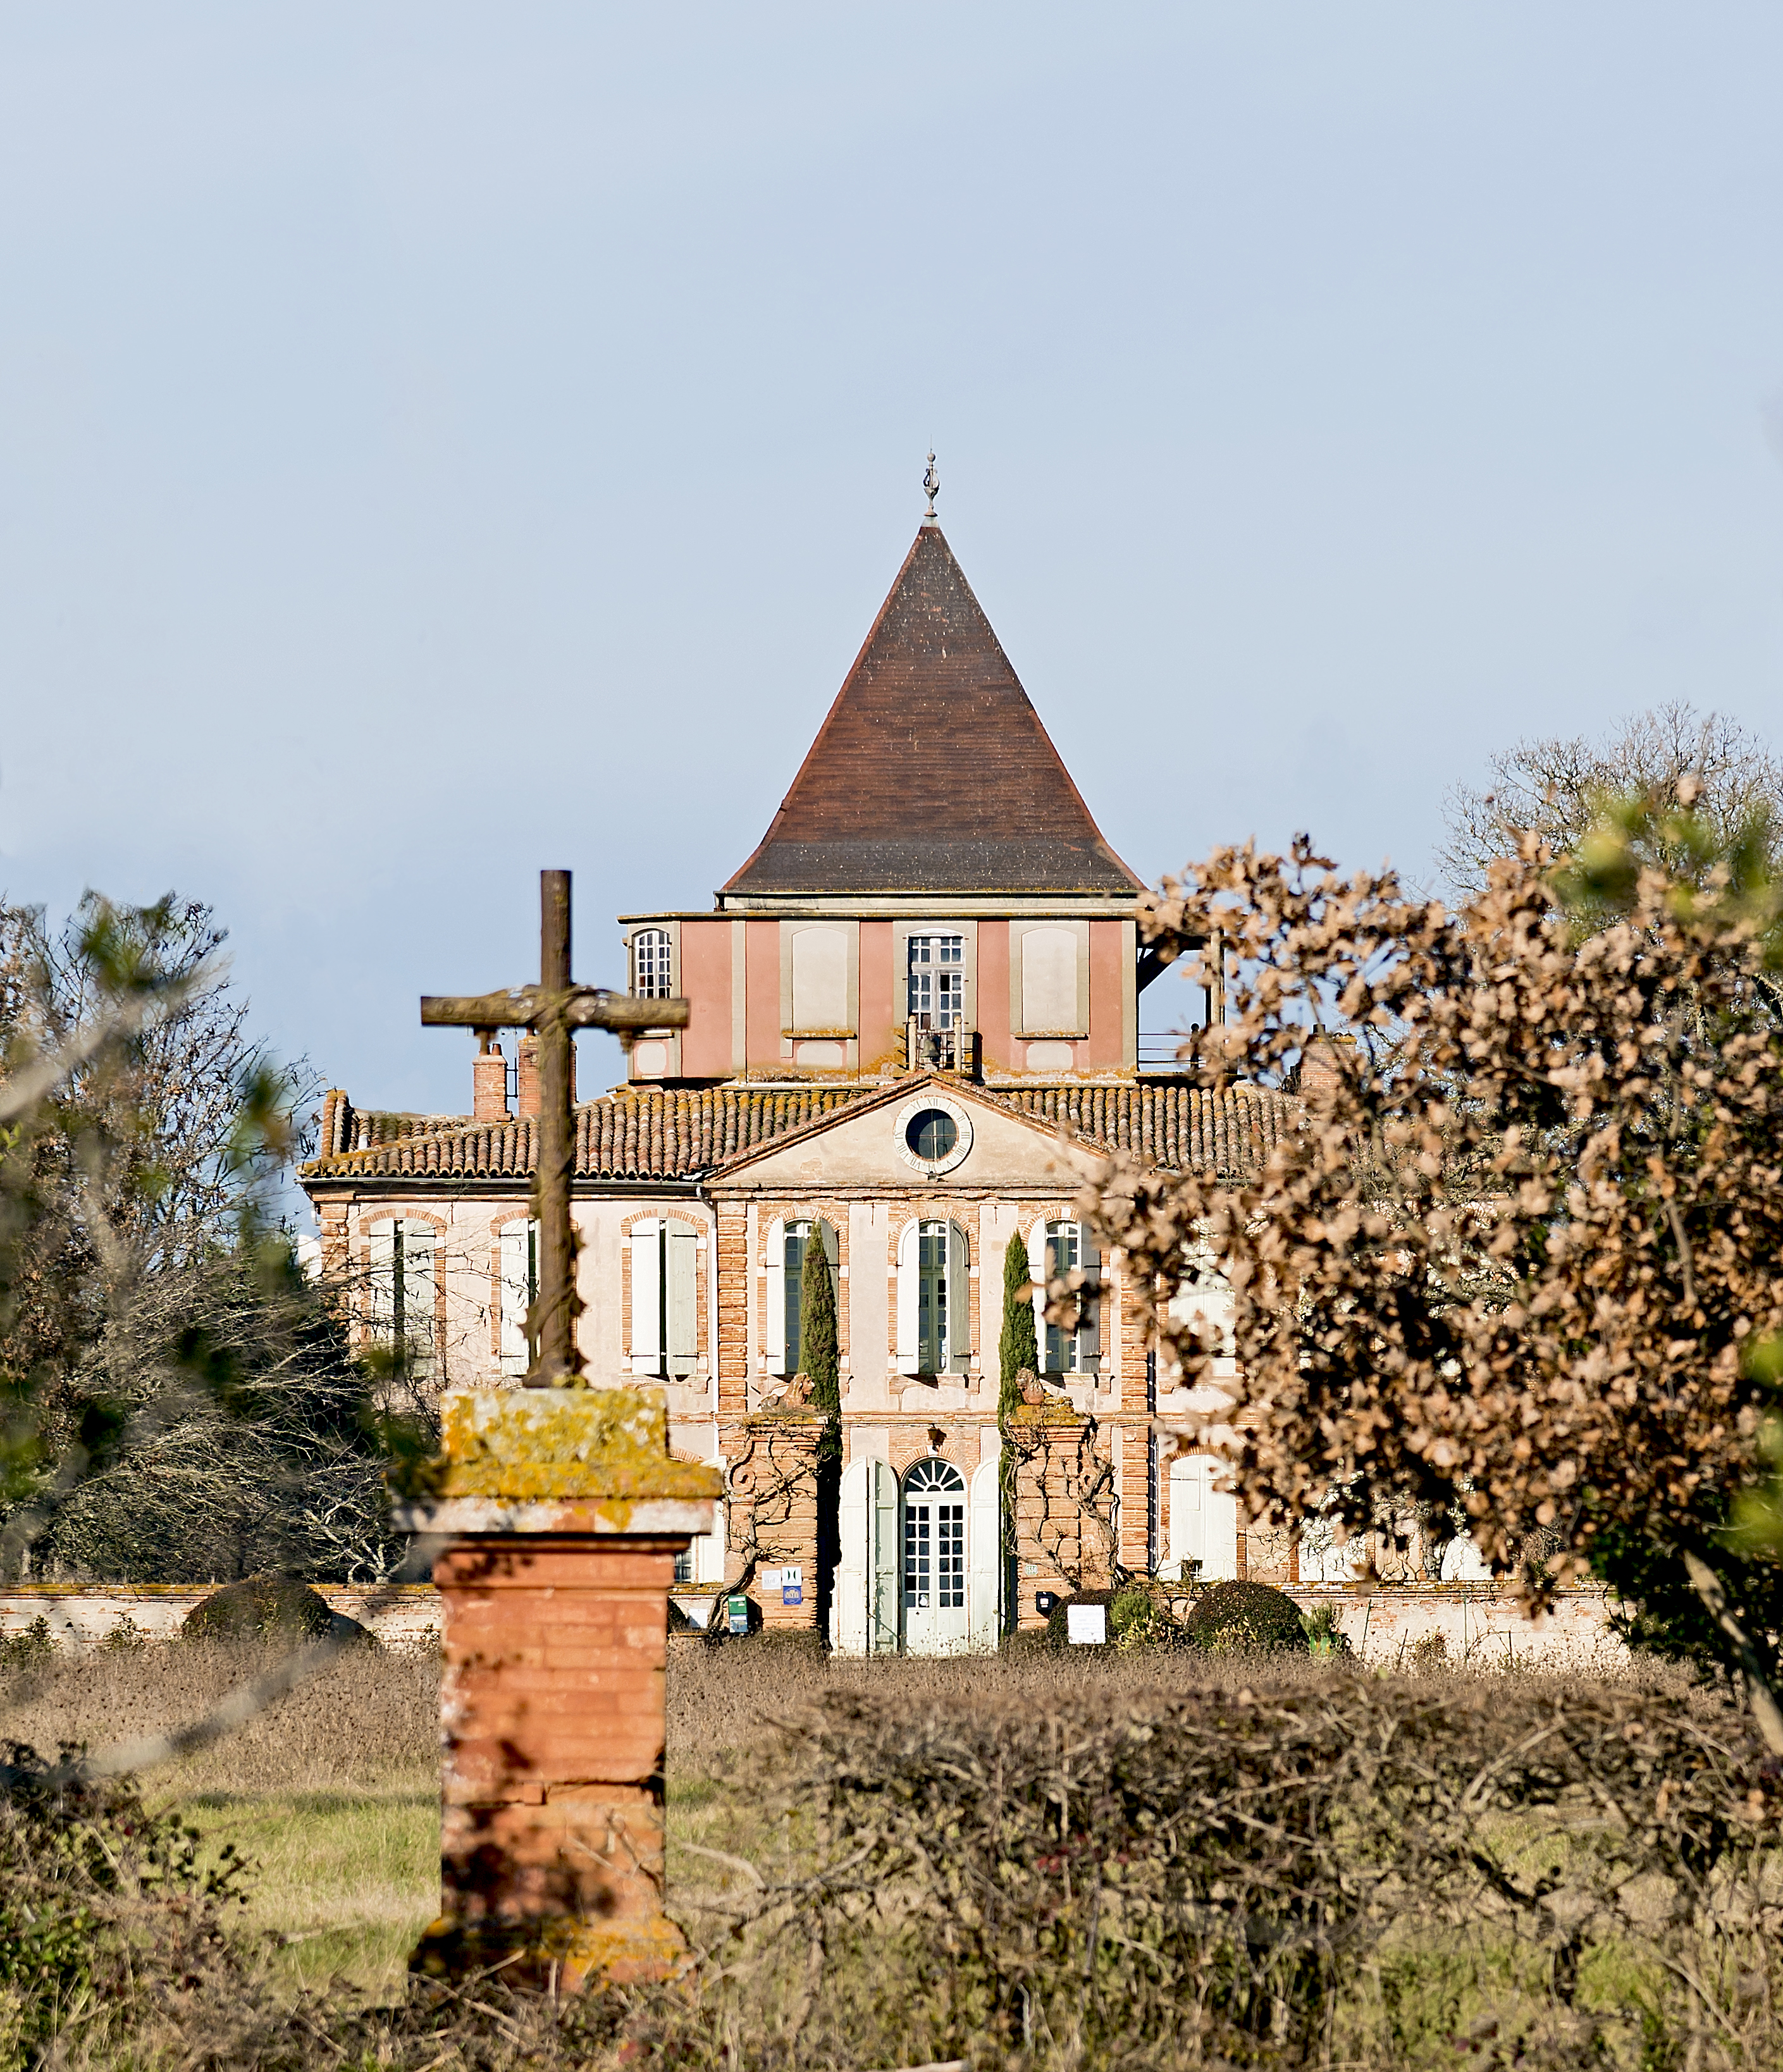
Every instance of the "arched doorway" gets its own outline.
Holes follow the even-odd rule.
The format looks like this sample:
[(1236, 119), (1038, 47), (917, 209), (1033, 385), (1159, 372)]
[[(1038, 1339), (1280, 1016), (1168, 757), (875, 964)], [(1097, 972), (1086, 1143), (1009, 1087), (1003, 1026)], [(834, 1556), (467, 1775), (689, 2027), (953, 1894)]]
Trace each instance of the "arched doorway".
[(906, 1652), (918, 1655), (963, 1651), (971, 1641), (968, 1595), (966, 1485), (959, 1470), (947, 1462), (931, 1457), (916, 1462), (903, 1480), (902, 1545), (903, 1642)]

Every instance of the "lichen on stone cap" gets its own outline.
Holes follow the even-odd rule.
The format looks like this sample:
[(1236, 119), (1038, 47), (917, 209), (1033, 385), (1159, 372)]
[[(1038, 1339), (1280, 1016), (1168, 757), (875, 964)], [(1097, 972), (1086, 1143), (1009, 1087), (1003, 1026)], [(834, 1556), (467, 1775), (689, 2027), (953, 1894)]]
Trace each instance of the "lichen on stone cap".
[(722, 1478), (713, 1467), (672, 1458), (668, 1452), (666, 1397), (661, 1390), (622, 1386), (594, 1388), (463, 1390), (448, 1392), (442, 1405), (442, 1453), (426, 1475), (426, 1493), (438, 1497), (536, 1498), (709, 1498), (721, 1493)]

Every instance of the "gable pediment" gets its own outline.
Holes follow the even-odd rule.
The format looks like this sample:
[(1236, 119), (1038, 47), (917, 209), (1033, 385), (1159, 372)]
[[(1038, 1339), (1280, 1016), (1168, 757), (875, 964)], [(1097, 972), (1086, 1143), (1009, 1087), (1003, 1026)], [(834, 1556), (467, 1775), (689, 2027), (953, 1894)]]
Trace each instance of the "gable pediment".
[[(943, 1190), (1072, 1192), (1106, 1170), (1107, 1157), (1089, 1145), (1067, 1141), (1054, 1128), (1011, 1112), (994, 1100), (951, 1081), (902, 1086), (866, 1108), (814, 1123), (790, 1139), (729, 1163), (713, 1181), (726, 1190), (775, 1194), (792, 1191), (910, 1190), (913, 1194)], [(917, 1112), (939, 1106), (965, 1119), (970, 1143), (959, 1160), (938, 1173), (910, 1152), (909, 1124)]]

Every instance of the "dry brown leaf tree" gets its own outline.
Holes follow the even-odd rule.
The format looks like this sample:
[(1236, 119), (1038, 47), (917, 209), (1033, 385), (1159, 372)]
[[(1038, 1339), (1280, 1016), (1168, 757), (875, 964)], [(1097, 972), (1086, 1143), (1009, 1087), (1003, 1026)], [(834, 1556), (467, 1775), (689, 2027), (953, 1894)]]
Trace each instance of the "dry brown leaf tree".
[[(1368, 1532), (1386, 1514), (1463, 1512), (1481, 1552), (1535, 1603), (1587, 1570), (1604, 1535), (1641, 1535), (1682, 1562), (1773, 1748), (1783, 1753), (1776, 1636), (1751, 1608), (1776, 1601), (1777, 1548), (1763, 1533), (1783, 1355), (1783, 1034), (1776, 1011), (1780, 903), (1759, 843), (1729, 845), (1694, 811), (1688, 782), (1678, 796), (1641, 800), (1600, 824), (1563, 870), (1530, 834), (1457, 911), (1409, 892), (1391, 872), (1341, 876), (1302, 838), (1287, 858), (1226, 847), (1152, 898), (1143, 927), (1153, 945), (1187, 956), (1219, 934), (1239, 973), (1212, 1071), (1300, 1087), (1304, 1120), (1294, 1141), (1239, 1184), (1122, 1163), (1105, 1177), (1090, 1207), (1105, 1240), (1128, 1251), (1162, 1345), (1193, 1382), (1211, 1380), (1211, 1347), (1170, 1301), (1210, 1248), (1234, 1291), (1241, 1402), (1217, 1412), (1242, 1503), (1258, 1521)], [(1545, 1559), (1518, 1559), (1538, 1535)]]

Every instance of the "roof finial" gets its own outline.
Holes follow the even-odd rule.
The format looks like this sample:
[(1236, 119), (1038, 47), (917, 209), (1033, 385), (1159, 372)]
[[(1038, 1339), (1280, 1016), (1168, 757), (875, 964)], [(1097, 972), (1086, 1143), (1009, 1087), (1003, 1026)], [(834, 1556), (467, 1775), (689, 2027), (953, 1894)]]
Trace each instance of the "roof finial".
[(924, 522), (926, 525), (936, 523), (935, 499), (941, 486), (936, 467), (936, 455), (931, 449), (927, 454), (927, 465), (922, 484), (928, 499)]

